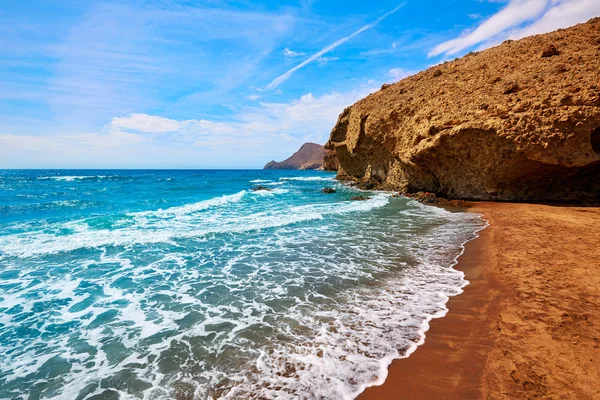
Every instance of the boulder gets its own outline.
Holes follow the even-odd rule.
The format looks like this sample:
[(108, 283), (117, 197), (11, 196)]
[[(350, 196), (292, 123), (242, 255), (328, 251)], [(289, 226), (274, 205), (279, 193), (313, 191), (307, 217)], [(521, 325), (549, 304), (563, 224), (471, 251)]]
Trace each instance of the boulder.
[(371, 197), (365, 196), (354, 196), (353, 198), (352, 196), (350, 200), (355, 201), (363, 201), (371, 199)]
[(499, 46), (439, 65), (386, 87), (345, 109), (340, 116), (325, 147), (331, 153), (325, 157), (325, 167), (336, 167), (339, 179), (357, 181), (364, 187), (412, 193), (429, 192), (443, 198), (481, 200), (591, 202), (600, 200), (600, 23), (594, 20), (588, 23), (550, 33), (507, 42)]
[(557, 49), (553, 44), (550, 44), (542, 51), (541, 56), (542, 58), (546, 58), (556, 56), (560, 54), (560, 53)]

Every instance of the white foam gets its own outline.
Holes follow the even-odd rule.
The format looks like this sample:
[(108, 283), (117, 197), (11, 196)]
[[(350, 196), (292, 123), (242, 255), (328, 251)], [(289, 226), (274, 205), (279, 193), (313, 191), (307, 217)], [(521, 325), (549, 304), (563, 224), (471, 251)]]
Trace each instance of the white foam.
[(225, 195), (194, 203), (171, 207), (165, 210), (161, 209), (154, 211), (148, 211), (132, 213), (128, 214), (128, 215), (136, 217), (144, 216), (167, 217), (171, 216), (188, 214), (208, 209), (214, 207), (223, 206), (241, 201), (247, 192), (244, 190), (231, 195)]
[[(229, 214), (223, 215), (217, 214), (194, 216), (195, 212), (240, 201), (247, 192), (243, 191), (233, 195), (224, 196), (200, 202), (171, 208), (164, 210), (140, 212), (128, 214), (134, 217), (135, 224), (115, 229), (92, 229), (86, 221), (75, 221), (55, 227), (60, 235), (36, 231), (0, 236), (0, 259), (2, 254), (19, 257), (28, 257), (72, 251), (83, 248), (102, 248), (108, 246), (125, 246), (137, 244), (160, 243), (171, 243), (177, 239), (204, 237), (209, 234), (238, 233), (264, 229), (275, 228), (322, 218), (325, 215), (367, 211), (384, 206), (388, 201), (388, 195), (380, 194), (366, 201), (322, 204), (289, 208), (270, 213), (260, 212), (247, 215)], [(252, 192), (261, 196), (288, 193), (288, 189), (276, 189), (272, 191), (264, 191)], [(65, 236), (62, 232), (64, 227), (74, 232)]]
[[(166, 209), (129, 214), (115, 229), (94, 229), (92, 221), (83, 220), (51, 224), (38, 231), (0, 236), (0, 261), (19, 273), (2, 281), (12, 290), (0, 294), (0, 308), (24, 307), (19, 314), (0, 313), (0, 330), (16, 328), (24, 323), (38, 327), (45, 335), (21, 339), (12, 337), (0, 344), (0, 366), (7, 386), (30, 375), (56, 354), (70, 361), (71, 369), (58, 377), (64, 386), (55, 399), (74, 399), (88, 386), (127, 370), (152, 386), (136, 395), (111, 387), (122, 398), (173, 399), (173, 385), (190, 384), (195, 398), (255, 399), (272, 398), (287, 400), (302, 398), (353, 399), (367, 386), (382, 383), (393, 358), (408, 356), (424, 340), (430, 319), (445, 315), (447, 297), (458, 294), (467, 283), (462, 273), (452, 268), (464, 241), (473, 237), (473, 229), (482, 226), (472, 214), (455, 214), (402, 199), (390, 201), (389, 195), (379, 192), (366, 201), (341, 201), (290, 207), (288, 191), (266, 194), (244, 192)], [(104, 249), (89, 254), (89, 261), (72, 255), (22, 260), (18, 257), (43, 256), (87, 247)], [(55, 324), (75, 321), (81, 324), (67, 335), (53, 336), (50, 328)], [(114, 319), (96, 327), (89, 324), (108, 310), (118, 310)], [(115, 362), (108, 343), (122, 345), (125, 356)], [(95, 349), (94, 355), (79, 351), (73, 344), (83, 341)], [(83, 281), (102, 289), (96, 298), (81, 287)], [(18, 319), (34, 310), (35, 302), (54, 302), (23, 320)], [(370, 212), (392, 204), (408, 204), (408, 209), (387, 207), (377, 212)], [(91, 301), (84, 309), (71, 309), (86, 299)], [(100, 394), (106, 389), (99, 387), (86, 397)], [(35, 318), (41, 318), (44, 324), (34, 325)], [(29, 381), (22, 387), (29, 387), (38, 382)], [(45, 354), (37, 353), (43, 344)], [(137, 249), (133, 244), (148, 245)]]
[(276, 186), (283, 185), (287, 182), (283, 181), (279, 181), (281, 182), (264, 182), (263, 185), (268, 186)]
[(264, 196), (271, 196), (279, 194), (284, 194), (289, 193), (289, 189), (271, 189), (269, 190), (260, 190), (251, 192), (255, 195)]
[(281, 177), (280, 180), (287, 181), (332, 181), (335, 179), (332, 177)]
[(108, 177), (104, 175), (95, 175), (93, 176), (57, 176), (39, 177), (36, 179), (41, 180), (48, 180), (65, 181), (70, 182), (79, 180), (92, 179), (103, 179)]

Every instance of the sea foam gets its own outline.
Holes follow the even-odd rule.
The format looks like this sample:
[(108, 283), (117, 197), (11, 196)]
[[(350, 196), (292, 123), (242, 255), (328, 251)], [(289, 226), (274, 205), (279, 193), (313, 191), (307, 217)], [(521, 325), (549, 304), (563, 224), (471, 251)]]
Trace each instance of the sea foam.
[[(384, 381), (391, 359), (408, 356), (424, 339), (431, 318), (444, 316), (448, 297), (460, 293), (467, 283), (462, 273), (452, 268), (465, 242), (486, 224), (477, 215), (451, 212), (373, 191), (366, 201), (350, 201), (354, 190), (337, 184), (335, 194), (322, 194), (320, 185), (331, 176), (316, 175), (269, 191), (252, 192), (252, 182), (233, 173), (177, 172), (173, 177), (178, 186), (165, 186), (165, 175), (126, 173), (122, 179), (92, 181), (94, 211), (61, 206), (50, 211), (34, 207), (36, 199), (54, 186), (32, 187), (29, 200), (35, 217), (0, 223), (0, 375), (0, 398), (42, 398), (71, 399), (113, 395), (125, 399), (219, 398), (230, 399), (353, 399), (366, 387)], [(225, 176), (244, 182), (220, 194)], [(48, 202), (81, 202), (81, 197), (52, 198)], [(213, 196), (193, 200), (207, 186)], [(273, 182), (289, 182), (274, 175)], [(73, 196), (83, 196), (81, 191), (72, 191)]]

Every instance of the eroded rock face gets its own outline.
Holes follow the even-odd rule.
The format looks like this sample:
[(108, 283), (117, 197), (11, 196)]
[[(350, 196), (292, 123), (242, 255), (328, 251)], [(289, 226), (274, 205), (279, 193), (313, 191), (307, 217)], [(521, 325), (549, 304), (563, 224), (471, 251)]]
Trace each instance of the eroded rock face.
[(338, 167), (340, 178), (356, 180), (385, 189), (411, 192), (426, 191), (448, 198), (492, 200), (557, 201), (600, 201), (600, 19), (594, 19), (588, 23), (551, 33), (508, 42), (494, 48), (437, 66), (385, 88), (348, 108), (341, 114), (326, 146), (330, 151), (325, 160), (325, 167)]

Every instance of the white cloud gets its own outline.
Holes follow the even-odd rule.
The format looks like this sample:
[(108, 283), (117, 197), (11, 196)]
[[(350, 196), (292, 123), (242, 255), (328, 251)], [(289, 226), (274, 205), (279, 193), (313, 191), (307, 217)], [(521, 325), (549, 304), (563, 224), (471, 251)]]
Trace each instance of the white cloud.
[(287, 58), (291, 58), (304, 55), (307, 53), (302, 52), (298, 52), (290, 50), (289, 48), (285, 48), (283, 52), (281, 53)]
[(561, 1), (555, 1), (553, 5), (541, 18), (530, 25), (521, 29), (512, 30), (507, 36), (512, 39), (519, 39), (527, 36), (544, 33), (567, 27), (572, 26), (578, 23), (586, 22), (593, 17), (600, 16), (600, 0), (563, 0)]
[(339, 57), (321, 57), (317, 59), (317, 63), (318, 62), (320, 66), (324, 66), (328, 64), (330, 62), (339, 60)]
[(453, 55), (472, 46), (479, 44), (478, 51), (498, 44), (507, 39), (518, 39), (532, 35), (545, 33), (572, 26), (578, 23), (582, 23), (600, 14), (600, 1), (596, 0), (511, 0), (508, 5), (485, 21), (474, 30), (464, 32), (460, 37), (443, 43), (435, 47), (429, 52), (429, 57), (443, 54), (447, 56)]
[(284, 133), (294, 135), (298, 135), (316, 133), (325, 141), (342, 110), (377, 89), (373, 87), (365, 87), (359, 90), (343, 93), (332, 93), (317, 97), (309, 93), (289, 103), (262, 103), (260, 107), (252, 109), (239, 115), (239, 121), (233, 125), (241, 131), (259, 133)]
[(132, 114), (127, 117), (117, 117), (112, 119), (110, 126), (114, 128), (121, 128), (138, 132), (157, 133), (173, 132), (180, 129), (180, 124), (178, 121), (161, 117), (144, 114)]
[(141, 135), (114, 130), (109, 132), (97, 133), (60, 133), (48, 135), (26, 135), (0, 134), (0, 167), (19, 168), (60, 168), (113, 167), (118, 163), (123, 167), (128, 166), (127, 163), (140, 158), (134, 154), (146, 151), (151, 144), (150, 140)]
[(486, 20), (475, 29), (466, 31), (457, 38), (447, 41), (436, 46), (429, 52), (429, 56), (436, 56), (442, 54), (447, 56), (455, 54), (474, 45), (481, 43), (509, 29), (520, 25), (525, 22), (533, 20), (541, 15), (550, 3), (550, 0), (511, 0), (508, 5)]
[(318, 96), (309, 93), (287, 103), (263, 102), (256, 106), (247, 108), (227, 122), (215, 122), (203, 120), (196, 120), (180, 121), (183, 130), (189, 135), (217, 136), (230, 135), (243, 138), (249, 138), (277, 134), (284, 134), (293, 137), (298, 137), (309, 134), (319, 136), (324, 143), (343, 109), (369, 94), (377, 90), (379, 85), (373, 81), (354, 90), (342, 93), (336, 92)]
[(105, 149), (112, 150), (132, 145), (139, 145), (147, 142), (149, 140), (140, 135), (115, 130), (108, 133), (62, 133), (51, 135), (22, 135), (4, 134), (0, 135), (0, 141), (3, 143), (2, 150), (9, 152), (48, 152), (53, 150), (62, 151), (62, 149), (69, 149), (75, 147), (84, 147), (94, 151)]
[(111, 119), (101, 133), (59, 133), (41, 136), (28, 135), (0, 134), (0, 167), (21, 168), (82, 168), (129, 167), (133, 168), (194, 167), (216, 168), (237, 167), (260, 167), (268, 160), (291, 153), (307, 140), (324, 143), (343, 109), (376, 90), (381, 85), (374, 81), (370, 81), (349, 92), (335, 92), (319, 96), (309, 93), (287, 103), (260, 103), (255, 106), (246, 108), (226, 121), (199, 119), (178, 120), (138, 113)]
[(283, 74), (272, 81), (266, 88), (270, 90), (275, 88), (283, 83), (293, 75), (293, 73), (314, 61), (320, 58), (324, 55), (332, 51), (339, 46), (363, 32), (374, 27), (386, 18), (398, 11), (405, 4), (402, 4), (391, 11), (385, 14), (372, 23), (365, 25), (350, 35), (343, 38), (326, 47), (309, 58)]
[[(203, 2), (193, 5), (162, 1), (86, 2), (74, 14), (66, 4), (36, 10), (36, 35), (26, 33), (31, 31), (31, 17), (27, 6), (15, 4), (15, 13), (0, 13), (0, 25), (11, 28), (2, 30), (0, 50), (3, 59), (32, 63), (30, 68), (4, 68), (1, 73), (0, 98), (6, 93), (43, 106), (53, 118), (51, 122), (55, 130), (70, 129), (83, 132), (95, 129), (113, 116), (133, 112), (137, 109), (171, 109), (194, 108), (199, 101), (214, 102), (228, 101), (254, 78), (267, 55), (281, 46), (281, 40), (295, 29), (295, 17), (289, 10), (271, 11), (255, 10), (259, 7), (232, 7), (224, 4), (220, 7), (214, 2)], [(31, 75), (33, 69), (44, 72)], [(235, 55), (226, 55), (223, 48)]]
[(395, 82), (399, 81), (413, 74), (413, 72), (404, 70), (404, 69), (399, 68), (395, 68), (388, 71), (387, 75), (391, 77), (394, 81)]
[(254, 101), (255, 101), (261, 98), (263, 96), (261, 96), (257, 94), (253, 94), (248, 96), (247, 95), (247, 99)]

